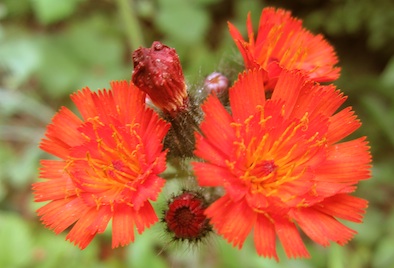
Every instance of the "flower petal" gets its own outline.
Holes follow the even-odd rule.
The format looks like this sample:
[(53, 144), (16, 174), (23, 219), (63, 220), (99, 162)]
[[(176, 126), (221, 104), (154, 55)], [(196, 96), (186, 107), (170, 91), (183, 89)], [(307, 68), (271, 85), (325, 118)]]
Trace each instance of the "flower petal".
[(52, 118), (52, 123), (48, 125), (45, 136), (47, 137), (47, 139), (43, 139), (40, 144), (41, 149), (47, 152), (63, 159), (67, 157), (70, 147), (78, 145), (84, 142), (85, 140), (80, 134), (77, 129), (83, 123), (80, 119), (68, 109), (63, 106), (56, 115)]
[(327, 132), (327, 136), (328, 142), (332, 144), (338, 142), (352, 133), (356, 130), (361, 126), (360, 122), (354, 114), (354, 111), (351, 110), (351, 107), (347, 107), (330, 118), (330, 122), (329, 127)]
[(317, 179), (321, 181), (343, 183), (349, 182), (356, 183), (360, 180), (364, 180), (370, 178), (370, 167), (371, 157), (369, 150), (368, 142), (365, 141), (365, 136), (354, 140), (333, 145), (327, 148), (327, 160), (314, 170), (317, 175)]
[(95, 105), (93, 100), (92, 95), (93, 94), (88, 87), (86, 87), (81, 90), (71, 95), (70, 97), (74, 103), (77, 107), (82, 116), (83, 120), (86, 121), (90, 118), (94, 118), (97, 114), (97, 109)]
[[(212, 147), (216, 147), (229, 156), (231, 153), (232, 145), (232, 141), (235, 137), (234, 130), (230, 126), (232, 121), (231, 117), (220, 102), (216, 96), (210, 95), (201, 107), (205, 115), (203, 123), (201, 123), (200, 128), (204, 133), (204, 136), (209, 140)], [(215, 123), (217, 122), (222, 122), (219, 124)]]
[(257, 216), (256, 215), (251, 208), (250, 209), (245, 201), (234, 202), (226, 196), (219, 199), (212, 204), (206, 211), (206, 215), (211, 219), (211, 223), (218, 232), (220, 234), (236, 247), (241, 248), (247, 236), (251, 232), (252, 228), (256, 221)]
[(134, 219), (135, 221), (137, 231), (140, 235), (144, 230), (144, 229), (149, 227), (153, 224), (157, 222), (158, 220), (157, 216), (150, 202), (147, 201), (140, 209), (137, 214), (136, 214)]
[(57, 235), (69, 227), (75, 222), (90, 209), (85, 206), (79, 198), (75, 197), (71, 197), (71, 198), (55, 200), (50, 202), (44, 206), (37, 210), (38, 216), (41, 216), (41, 220), (46, 227), (53, 230)]
[(225, 177), (226, 178), (232, 175), (227, 169), (206, 163), (194, 162), (193, 164), (192, 162), (194, 172), (196, 177), (198, 178), (198, 182), (200, 186), (217, 186), (222, 184)]
[(365, 210), (368, 205), (368, 201), (363, 199), (352, 196), (345, 194), (340, 194), (332, 196), (326, 199), (320, 203), (315, 205), (314, 208), (322, 213), (325, 213), (334, 217), (354, 222), (358, 222), (358, 223), (362, 222), (363, 214), (365, 214)]
[[(141, 111), (145, 109), (145, 105), (140, 105), (145, 103), (145, 98), (146, 94), (142, 91), (137, 88), (133, 83), (125, 81), (111, 81), (111, 86), (113, 94), (114, 101), (118, 110), (119, 117), (121, 122), (125, 124), (133, 123), (136, 117), (144, 113)], [(143, 118), (137, 118), (138, 123)]]
[(98, 217), (108, 223), (108, 219), (101, 217), (104, 215), (100, 215), (99, 211), (94, 208), (90, 208), (86, 213), (80, 215), (79, 220), (75, 224), (67, 235), (66, 240), (73, 242), (75, 246), (76, 244), (80, 249), (84, 249), (92, 240), (98, 232), (99, 230), (102, 231), (102, 222), (92, 228), (92, 223), (95, 222)]
[(271, 258), (275, 258), (276, 261), (279, 261), (276, 251), (276, 235), (274, 225), (268, 218), (263, 215), (259, 215), (257, 218), (256, 224), (254, 228), (254, 241), (256, 248), (257, 253), (261, 256)]
[(300, 209), (296, 211), (292, 215), (302, 230), (315, 242), (324, 246), (328, 246), (331, 240), (341, 245), (346, 244), (357, 232), (347, 227), (338, 221), (333, 217), (317, 210), (312, 207), (310, 208), (306, 208)]
[(115, 207), (112, 222), (112, 248), (115, 248), (119, 246), (124, 246), (134, 241), (134, 230), (136, 214), (139, 213), (134, 210), (134, 208), (125, 204), (120, 204)]
[(144, 205), (147, 200), (151, 200), (154, 201), (158, 198), (157, 197), (165, 183), (165, 180), (155, 175), (150, 175), (148, 178), (142, 181), (143, 183), (139, 182), (136, 186), (136, 191), (133, 192), (133, 196), (132, 200), (133, 200), (134, 209), (138, 210)]
[(60, 199), (62, 199), (66, 196), (70, 196), (75, 194), (75, 187), (71, 180), (69, 176), (64, 169), (66, 164), (64, 161), (50, 160), (41, 160), (40, 163), (42, 167), (40, 169), (40, 178), (46, 179), (46, 181), (34, 183), (32, 186), (34, 193), (35, 202), (39, 202)]
[(300, 257), (309, 258), (310, 256), (300, 236), (299, 232), (294, 224), (287, 219), (279, 219), (275, 218), (275, 229), (280, 241), (282, 244), (288, 258), (295, 258)]
[(235, 82), (233, 87), (229, 89), (229, 96), (230, 104), (232, 108), (232, 114), (235, 122), (243, 122), (249, 117), (257, 112), (257, 106), (264, 107), (265, 101), (264, 77), (268, 74), (262, 69), (255, 69), (245, 73), (241, 74), (236, 82)]
[(196, 144), (196, 148), (194, 152), (195, 156), (202, 158), (211, 163), (220, 166), (225, 167), (226, 165), (226, 161), (229, 157), (228, 153), (231, 153), (229, 149), (225, 150), (228, 152), (223, 152), (222, 150), (210, 142), (200, 134), (199, 133), (195, 133)]

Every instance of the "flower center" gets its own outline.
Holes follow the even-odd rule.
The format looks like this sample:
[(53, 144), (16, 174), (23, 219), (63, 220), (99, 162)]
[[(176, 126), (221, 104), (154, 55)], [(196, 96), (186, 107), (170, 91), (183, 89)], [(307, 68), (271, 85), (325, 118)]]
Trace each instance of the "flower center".
[(262, 161), (256, 165), (255, 166), (253, 172), (254, 173), (256, 177), (264, 177), (270, 174), (276, 170), (277, 168), (277, 164), (276, 166), (273, 160), (264, 160)]
[(280, 180), (283, 179), (281, 176), (278, 176), (279, 169), (278, 165), (275, 164), (274, 160), (260, 160), (262, 161), (257, 161), (251, 165), (245, 174), (244, 179), (246, 179), (252, 183), (252, 192), (263, 192), (268, 195), (270, 191), (277, 187), (275, 186), (280, 184)]
[(94, 200), (97, 205), (106, 204), (124, 200), (128, 199), (128, 193), (135, 190), (134, 184), (137, 179), (141, 179), (143, 174), (147, 174), (150, 172), (142, 172), (141, 165), (144, 156), (141, 151), (142, 147), (139, 136), (135, 130), (136, 126), (123, 127), (111, 125), (105, 125), (96, 118), (91, 120), (91, 122), (83, 126), (81, 131), (87, 140), (84, 144), (71, 149), (70, 157), (67, 161), (66, 171), (70, 176), (80, 193), (85, 195)]
[(174, 215), (174, 219), (177, 223), (180, 228), (186, 228), (194, 223), (193, 222), (193, 221), (195, 217), (194, 212), (193, 214), (189, 207), (184, 207), (177, 209)]
[(260, 193), (266, 196), (277, 195), (282, 185), (292, 182), (300, 178), (304, 174), (307, 169), (305, 163), (316, 154), (325, 143), (324, 135), (309, 127), (309, 118), (307, 113), (301, 118), (297, 120), (288, 121), (281, 117), (274, 119), (270, 116), (264, 118), (264, 112), (262, 109), (259, 114), (251, 116), (244, 121), (243, 124), (237, 123), (232, 124), (239, 139), (234, 144), (236, 145), (235, 156), (236, 162), (227, 161), (227, 165), (232, 169), (236, 169), (236, 164), (240, 170), (234, 171), (249, 186), (252, 193)]

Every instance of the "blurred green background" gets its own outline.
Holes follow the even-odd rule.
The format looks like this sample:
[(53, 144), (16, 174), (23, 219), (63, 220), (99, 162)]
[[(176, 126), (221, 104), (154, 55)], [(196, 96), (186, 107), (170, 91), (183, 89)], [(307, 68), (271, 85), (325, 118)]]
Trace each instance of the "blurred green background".
[[(394, 266), (394, 117), (394, 2), (390, 0), (299, 0), (277, 1), (238, 0), (0, 0), (0, 255), (0, 267), (242, 267), (338, 267), (357, 268), (362, 267), (385, 268)], [(268, 5), (290, 9), (297, 17), (304, 19), (304, 25), (315, 33), (323, 33), (335, 47), (339, 55), (342, 74), (336, 84), (349, 98), (345, 105), (352, 105), (364, 124), (354, 136), (368, 135), (374, 160), (373, 179), (361, 182), (356, 194), (371, 201), (363, 224), (347, 224), (360, 233), (343, 248), (334, 244), (327, 249), (308, 242), (312, 258), (308, 260), (287, 260), (280, 248), (281, 263), (256, 256), (252, 241), (248, 240), (241, 251), (233, 248), (218, 237), (212, 237), (202, 245), (169, 246), (159, 224), (137, 237), (136, 242), (122, 249), (110, 250), (110, 234), (106, 233), (97, 237), (86, 250), (82, 251), (64, 240), (65, 235), (56, 236), (40, 224), (34, 212), (41, 204), (33, 204), (30, 186), (37, 178), (38, 160), (47, 157), (37, 146), (51, 118), (61, 105), (72, 107), (69, 98), (70, 93), (87, 86), (93, 89), (108, 88), (111, 80), (130, 79), (132, 67), (131, 52), (139, 45), (150, 46), (153, 40), (159, 40), (176, 49), (180, 56), (186, 77), (191, 84), (200, 84), (203, 77), (213, 71), (233, 73), (241, 66), (242, 60), (226, 29), (228, 19), (245, 32), (246, 13), (250, 10), (256, 28), (262, 8)], [(170, 194), (161, 196), (162, 201)]]

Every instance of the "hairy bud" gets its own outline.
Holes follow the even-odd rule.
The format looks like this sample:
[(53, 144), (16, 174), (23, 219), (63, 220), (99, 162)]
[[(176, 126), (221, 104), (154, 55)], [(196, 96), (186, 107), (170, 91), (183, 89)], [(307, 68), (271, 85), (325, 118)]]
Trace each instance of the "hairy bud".
[(174, 115), (179, 111), (183, 110), (187, 107), (188, 101), (186, 86), (182, 69), (179, 58), (175, 50), (155, 40), (150, 48), (140, 48), (134, 51), (132, 55), (134, 70), (132, 76), (132, 82), (142, 90), (147, 93), (153, 103), (164, 112)]

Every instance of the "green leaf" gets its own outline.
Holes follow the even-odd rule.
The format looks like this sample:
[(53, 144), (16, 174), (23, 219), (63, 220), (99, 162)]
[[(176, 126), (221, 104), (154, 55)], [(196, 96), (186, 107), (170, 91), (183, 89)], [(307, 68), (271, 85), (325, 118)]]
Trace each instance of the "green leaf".
[[(29, 76), (40, 64), (40, 53), (39, 48), (34, 40), (25, 32), (19, 32), (20, 29), (16, 28), (11, 28), (6, 31), (4, 40), (1, 40), (0, 45), (0, 68), (5, 70), (6, 74), (5, 85), (11, 88), (16, 88), (25, 82)], [(16, 30), (16, 34), (11, 32)]]
[(234, 20), (230, 20), (241, 32), (242, 33), (246, 33), (246, 25), (247, 15), (250, 11), (252, 19), (255, 33), (257, 33), (257, 29), (258, 23), (259, 22), (263, 7), (262, 1), (248, 0), (244, 0), (242, 1), (236, 1), (235, 4), (236, 5), (234, 9), (236, 14), (236, 16)]
[(206, 5), (215, 4), (223, 1), (225, 0), (196, 0), (195, 2), (202, 5)]
[(82, 0), (69, 0), (65, 1), (47, 0), (31, 0), (35, 14), (40, 22), (44, 24), (49, 24), (60, 21), (68, 17), (73, 14), (78, 5)]
[(128, 267), (143, 268), (148, 267), (163, 268), (167, 267), (164, 261), (156, 251), (156, 243), (158, 238), (157, 235), (157, 231), (155, 228), (151, 228), (144, 231), (143, 235), (137, 235), (136, 240), (128, 248), (128, 254), (127, 265)]
[(41, 224), (38, 231), (36, 230), (34, 248), (35, 252), (39, 253), (37, 257), (33, 260), (35, 265), (29, 267), (45, 268), (60, 267), (64, 268), (83, 267), (100, 267), (97, 258), (98, 252), (97, 241), (93, 240), (86, 249), (82, 251), (71, 243), (65, 240), (65, 234), (56, 235), (52, 232), (46, 229)]
[(15, 161), (11, 167), (10, 174), (10, 179), (9, 183), (14, 187), (18, 189), (25, 188), (29, 184), (36, 174), (38, 162), (41, 155), (42, 154), (35, 144), (34, 145), (25, 149), (24, 154), (16, 161)]
[(11, 0), (2, 0), (3, 5), (6, 12), (6, 16), (9, 17), (20, 17), (30, 12), (30, 1), (32, 0), (17, 0), (19, 1)]
[(0, 154), (0, 181), (5, 181), (6, 176), (9, 176), (9, 172), (10, 168), (16, 160), (15, 152), (14, 152), (12, 147), (9, 143), (3, 142), (3, 138), (4, 137), (0, 136), (2, 138), (0, 141), (0, 149), (1, 147)]
[[(52, 117), (55, 111), (51, 109), (47, 106), (43, 104), (38, 100), (34, 97), (23, 93), (22, 91), (10, 90), (0, 88), (0, 113), (1, 113), (7, 116), (10, 116), (23, 113), (41, 121), (45, 123)], [(6, 128), (5, 127), (2, 129), (0, 129), (0, 133), (5, 132)], [(22, 129), (26, 126), (20, 126)], [(25, 135), (29, 135), (26, 132)]]
[(367, 211), (366, 215), (361, 224), (360, 223), (346, 222), (346, 224), (349, 228), (354, 229), (357, 233), (354, 239), (355, 243), (371, 245), (375, 243), (382, 235), (384, 228), (376, 228), (376, 226), (382, 226), (382, 222), (385, 222), (384, 216), (381, 211), (380, 211), (375, 207), (370, 207)]
[(346, 257), (345, 257), (343, 248), (337, 244), (332, 244), (329, 250), (330, 254), (329, 254), (327, 267), (332, 268), (345, 268)]
[(61, 41), (56, 39), (50, 40), (49, 39), (43, 44), (42, 49), (46, 51), (43, 57), (42, 63), (38, 71), (39, 80), (42, 85), (42, 89), (52, 98), (60, 98), (69, 94), (77, 89), (76, 86), (75, 81), (79, 79), (80, 75), (83, 74), (84, 70), (78, 63), (68, 49), (64, 47)]
[(29, 230), (28, 226), (24, 220), (20, 216), (10, 213), (0, 213), (0, 243), (2, 246), (0, 252), (0, 267), (28, 267), (32, 256), (32, 235)]
[(380, 240), (375, 253), (372, 258), (372, 262), (373, 266), (372, 267), (378, 268), (382, 268), (391, 267), (394, 262), (394, 237), (384, 237)]
[(189, 44), (199, 42), (204, 38), (210, 23), (210, 19), (207, 13), (201, 8), (194, 5), (192, 1), (182, 1), (172, 0), (161, 6), (157, 17), (155, 23), (158, 28), (159, 29), (172, 38), (178, 39), (184, 43), (188, 43)]
[(391, 90), (394, 86), (394, 57), (391, 57), (380, 77), (382, 84)]
[(132, 69), (132, 64), (124, 66), (124, 52), (125, 48), (120, 37), (109, 30), (107, 25), (111, 23), (106, 17), (98, 15), (85, 20), (76, 22), (63, 32), (44, 40), (42, 49), (46, 51), (44, 55), (43, 63), (38, 73), (40, 80), (43, 84), (43, 88), (52, 98), (59, 98), (67, 95), (81, 88), (88, 86), (93, 90), (100, 88), (109, 88), (109, 81), (125, 79), (129, 80)]
[[(4, 142), (0, 141), (0, 149), (1, 147), (0, 154), (0, 203), (5, 198), (8, 193), (8, 190), (6, 186), (6, 180), (8, 177), (8, 173), (10, 165), (15, 161), (15, 158), (12, 149), (10, 145)], [(1, 130), (0, 133), (1, 135)]]
[(203, 72), (202, 75), (207, 75), (215, 70), (219, 61), (219, 57), (205, 46), (195, 46), (193, 50), (196, 52), (190, 55), (191, 57), (191, 63), (189, 73), (194, 74), (194, 76), (202, 70), (204, 70), (204, 74)]
[(370, 117), (375, 119), (376, 123), (381, 127), (380, 131), (382, 131), (387, 137), (391, 144), (391, 146), (394, 146), (394, 134), (392, 130), (394, 125), (392, 118), (393, 117), (390, 117), (388, 109), (385, 106), (384, 101), (373, 96), (362, 96), (361, 99), (362, 103), (368, 111), (370, 115)]

